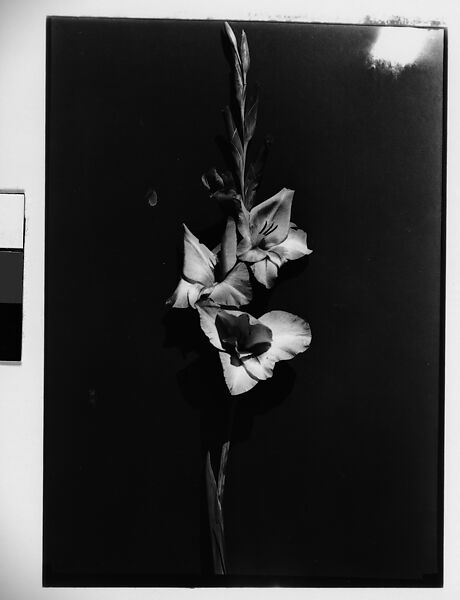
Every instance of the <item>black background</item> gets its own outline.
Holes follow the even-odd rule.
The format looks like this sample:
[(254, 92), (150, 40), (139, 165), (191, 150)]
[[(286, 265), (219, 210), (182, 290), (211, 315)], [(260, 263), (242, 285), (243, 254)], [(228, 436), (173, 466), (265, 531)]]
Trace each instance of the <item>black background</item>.
[[(286, 186), (295, 190), (292, 219), (307, 232), (312, 255), (284, 266), (274, 291), (261, 294), (251, 311), (256, 316), (273, 309), (287, 310), (308, 319), (314, 340), (308, 352), (276, 367), (274, 378), (239, 398), (224, 502), (230, 570), (226, 584), (349, 585), (440, 585), (441, 570), (442, 292), (442, 150), (443, 90), (442, 43), (437, 44), (430, 59), (395, 76), (386, 70), (370, 68), (365, 60), (378, 32), (378, 27), (245, 23), (251, 54), (250, 84), (260, 83), (261, 93), (255, 148), (268, 132), (275, 138), (259, 198), (267, 198)], [(44, 584), (54, 585), (217, 585), (211, 578), (202, 485), (203, 456), (208, 447), (216, 451), (224, 426), (228, 398), (218, 358), (202, 334), (194, 311), (166, 310), (163, 302), (173, 292), (181, 270), (182, 221), (211, 248), (218, 240), (225, 216), (202, 187), (199, 177), (209, 166), (225, 166), (217, 137), (225, 131), (220, 110), (229, 100), (229, 67), (224, 54), (221, 22), (79, 19), (52, 18), (48, 23), (44, 533)], [(153, 186), (159, 202), (152, 208), (145, 195)]]

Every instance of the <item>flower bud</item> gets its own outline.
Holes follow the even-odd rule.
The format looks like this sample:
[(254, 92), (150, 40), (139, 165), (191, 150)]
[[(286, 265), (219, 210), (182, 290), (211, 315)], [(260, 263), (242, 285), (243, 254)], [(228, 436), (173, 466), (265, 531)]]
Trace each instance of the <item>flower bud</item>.
[(244, 29), (241, 36), (240, 53), (241, 61), (244, 75), (246, 75), (249, 69), (250, 65), (250, 61), (249, 50), (246, 35)]

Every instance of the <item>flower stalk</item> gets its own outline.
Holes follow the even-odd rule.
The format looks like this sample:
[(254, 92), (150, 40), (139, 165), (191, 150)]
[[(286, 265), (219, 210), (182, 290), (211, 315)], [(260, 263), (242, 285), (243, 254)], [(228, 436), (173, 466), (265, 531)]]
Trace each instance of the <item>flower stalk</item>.
[(223, 507), (227, 467), (231, 443), (231, 437), (236, 404), (236, 398), (232, 397), (229, 414), (226, 438), (222, 446), (221, 451), (217, 484), (216, 484), (210, 458), (210, 452), (207, 453), (206, 464), (206, 479), (209, 521), (214, 574), (227, 574), (227, 566)]
[(211, 251), (184, 224), (184, 255), (182, 276), (176, 289), (166, 304), (175, 308), (192, 308), (198, 313), (201, 329), (217, 352), (221, 361), (224, 379), (231, 397), (227, 432), (221, 448), (217, 481), (212, 467), (210, 453), (206, 455), (205, 476), (210, 536), (214, 571), (215, 575), (225, 575), (228, 571), (226, 554), (223, 505), (236, 397), (247, 393), (257, 384), (271, 378), (277, 362), (291, 359), (308, 348), (311, 341), (310, 327), (302, 318), (282, 310), (273, 310), (257, 318), (239, 308), (251, 303), (257, 282), (267, 288), (272, 288), (276, 282), (279, 270), (287, 261), (298, 259), (312, 252), (307, 245), (307, 234), (290, 220), (294, 191), (285, 187), (268, 199), (255, 205), (255, 199), (261, 180), (271, 140), (267, 137), (254, 162), (246, 166), (248, 151), (256, 126), (259, 99), (257, 93), (252, 101), (247, 102), (247, 75), (250, 65), (249, 49), (246, 35), (243, 30), (239, 46), (231, 26), (225, 23), (225, 29), (232, 53), (232, 64), (234, 107), (226, 106), (223, 111), (229, 147), (232, 157), (232, 170), (219, 173), (215, 167), (202, 176), (202, 181), (212, 198), (218, 201), (227, 214), (226, 224), (220, 244)]
[(250, 108), (246, 112), (247, 82), (247, 75), (250, 65), (250, 58), (247, 37), (243, 29), (241, 36), (241, 40), (239, 48), (234, 32), (226, 22), (225, 27), (233, 55), (233, 75), (235, 99), (239, 114), (239, 131), (234, 121), (231, 109), (228, 105), (224, 110), (224, 114), (227, 130), (228, 139), (234, 159), (236, 175), (238, 180), (241, 198), (244, 206), (248, 208), (246, 193), (248, 183), (246, 179), (246, 162), (248, 146), (254, 133), (257, 118), (258, 94)]
[(208, 504), (209, 528), (211, 539), (211, 544), (214, 573), (217, 575), (227, 575), (227, 555), (225, 541), (224, 516), (224, 504), (225, 482), (227, 471), (228, 457), (230, 450), (231, 438), (236, 405), (236, 399), (233, 395), (232, 397), (227, 425), (227, 432), (226, 437), (221, 449), (217, 485), (211, 463), (211, 457), (208, 451), (206, 458), (206, 485)]
[(224, 524), (222, 504), (219, 499), (216, 482), (210, 459), (210, 453), (208, 452), (206, 458), (205, 473), (208, 509), (209, 525), (214, 572), (217, 576), (227, 574), (224, 529)]

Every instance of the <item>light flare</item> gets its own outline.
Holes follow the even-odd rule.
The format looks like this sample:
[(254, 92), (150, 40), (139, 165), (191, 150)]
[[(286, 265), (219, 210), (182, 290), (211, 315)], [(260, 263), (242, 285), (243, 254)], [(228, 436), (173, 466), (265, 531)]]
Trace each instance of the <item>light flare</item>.
[(370, 51), (370, 62), (373, 67), (381, 66), (388, 69), (397, 74), (406, 67), (413, 65), (422, 57), (431, 38), (431, 31), (426, 29), (409, 27), (382, 27), (379, 32), (376, 42)]

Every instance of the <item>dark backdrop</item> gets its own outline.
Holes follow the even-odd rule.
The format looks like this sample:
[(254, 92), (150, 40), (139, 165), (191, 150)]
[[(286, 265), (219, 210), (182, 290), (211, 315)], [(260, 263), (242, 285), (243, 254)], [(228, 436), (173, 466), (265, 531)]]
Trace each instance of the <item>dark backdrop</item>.
[[(245, 23), (251, 52), (250, 84), (260, 83), (261, 95), (256, 147), (268, 132), (275, 138), (259, 198), (267, 198), (285, 186), (296, 189), (292, 219), (307, 231), (313, 255), (283, 267), (277, 288), (263, 295), (253, 313), (279, 308), (303, 316), (311, 323), (313, 342), (307, 353), (276, 367), (274, 378), (240, 399), (236, 417), (225, 502), (230, 570), (239, 577), (225, 583), (313, 585), (438, 585), (441, 581), (442, 286), (442, 215), (443, 33), (429, 60), (396, 76), (365, 62), (378, 27)], [(225, 217), (200, 184), (200, 175), (212, 165), (225, 166), (216, 136), (224, 131), (220, 110), (229, 100), (229, 68), (222, 48), (222, 22), (51, 18), (48, 23), (44, 533), (44, 584), (49, 585), (207, 585), (210, 566), (202, 494), (202, 462), (206, 448), (217, 449), (228, 401), (218, 358), (201, 332), (194, 311), (167, 311), (163, 304), (179, 280), (183, 221), (212, 248)], [(148, 205), (148, 189), (158, 192), (157, 206)]]

